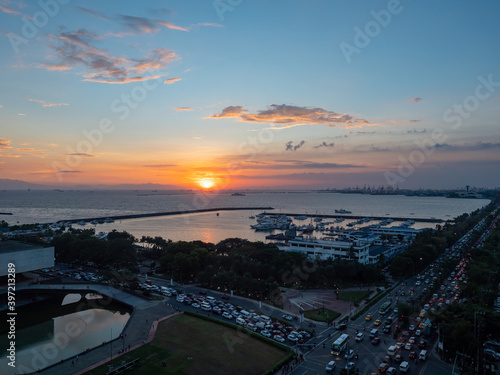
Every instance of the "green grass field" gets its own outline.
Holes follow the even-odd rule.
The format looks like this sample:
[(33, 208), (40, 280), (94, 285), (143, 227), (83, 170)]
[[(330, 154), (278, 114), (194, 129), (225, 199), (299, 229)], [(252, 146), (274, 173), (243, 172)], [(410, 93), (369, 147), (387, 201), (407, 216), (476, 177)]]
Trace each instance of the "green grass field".
[(341, 292), (338, 299), (341, 300), (346, 301), (350, 301), (350, 299), (353, 303), (358, 302), (370, 296), (372, 292), (370, 291), (347, 291), (345, 292)]
[[(179, 315), (160, 323), (153, 341), (114, 360), (115, 367), (123, 361), (128, 362), (140, 357), (141, 365), (127, 372), (140, 375), (161, 374), (191, 375), (200, 374), (233, 374), (254, 375), (261, 374), (286, 357), (286, 352), (260, 340), (246, 335), (240, 331), (194, 317), (183, 315)], [(102, 375), (107, 373), (108, 363), (86, 373), (90, 375)], [(162, 360), (166, 363), (166, 367), (162, 367)]]
[(323, 308), (318, 309), (305, 311), (303, 313), (305, 317), (312, 320), (326, 322), (335, 320), (338, 316), (342, 315), (341, 314), (332, 310), (324, 308)]

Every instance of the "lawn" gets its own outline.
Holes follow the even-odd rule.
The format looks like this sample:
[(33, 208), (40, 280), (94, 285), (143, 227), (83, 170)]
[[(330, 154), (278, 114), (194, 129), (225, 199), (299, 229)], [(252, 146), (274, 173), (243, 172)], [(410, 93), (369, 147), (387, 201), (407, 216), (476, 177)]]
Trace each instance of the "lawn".
[[(198, 374), (241, 374), (252, 375), (261, 374), (286, 357), (288, 353), (258, 339), (250, 337), (239, 331), (216, 323), (185, 315), (179, 315), (160, 323), (155, 337), (152, 342), (126, 354), (113, 362), (117, 365), (140, 357), (141, 365), (133, 369), (131, 373), (140, 375), (159, 374), (193, 375)], [(99, 375), (106, 374), (109, 362), (87, 373), (89, 375)], [(166, 363), (166, 367), (162, 367), (162, 360)]]
[(351, 301), (354, 303), (359, 302), (368, 297), (371, 295), (372, 291), (346, 291), (340, 293), (338, 299), (340, 300), (347, 301)]
[(318, 309), (305, 311), (303, 313), (305, 317), (312, 320), (325, 322), (334, 320), (341, 315), (341, 314), (332, 310), (324, 308), (323, 308)]

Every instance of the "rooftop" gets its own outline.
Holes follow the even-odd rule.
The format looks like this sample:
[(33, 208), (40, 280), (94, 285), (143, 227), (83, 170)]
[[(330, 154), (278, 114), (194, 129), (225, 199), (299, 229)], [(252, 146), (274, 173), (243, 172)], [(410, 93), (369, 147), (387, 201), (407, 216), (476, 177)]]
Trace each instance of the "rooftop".
[(19, 241), (11, 240), (7, 240), (5, 241), (0, 241), (0, 254), (22, 251), (37, 249), (43, 247), (43, 246), (35, 244), (25, 243)]

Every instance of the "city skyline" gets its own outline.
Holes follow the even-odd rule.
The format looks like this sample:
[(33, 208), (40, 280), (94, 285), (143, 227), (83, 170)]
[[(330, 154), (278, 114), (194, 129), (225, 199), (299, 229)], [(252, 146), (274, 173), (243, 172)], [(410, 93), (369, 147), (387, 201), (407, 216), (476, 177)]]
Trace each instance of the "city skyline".
[(0, 0), (3, 93), (0, 97), (0, 178), (57, 186), (151, 183), (203, 189), (322, 188), (362, 185), (388, 185), (402, 188), (474, 186), (500, 186), (500, 136), (497, 123), (500, 100), (500, 64), (495, 42), (500, 36), (495, 17), (500, 7), (497, 3), (382, 1), (368, 3), (281, 1), (276, 2), (228, 0), (179, 2), (122, 2), (43, 1), (35, 3)]

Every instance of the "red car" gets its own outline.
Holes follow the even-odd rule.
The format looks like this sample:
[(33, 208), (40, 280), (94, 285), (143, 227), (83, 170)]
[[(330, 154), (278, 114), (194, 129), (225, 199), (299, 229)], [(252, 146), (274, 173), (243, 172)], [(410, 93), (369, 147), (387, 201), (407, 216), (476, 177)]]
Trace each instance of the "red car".
[(223, 300), (228, 300), (231, 298), (227, 295), (222, 295), (221, 298)]
[(372, 340), (372, 344), (375, 345), (379, 344), (381, 340), (380, 339), (379, 337), (376, 337)]

